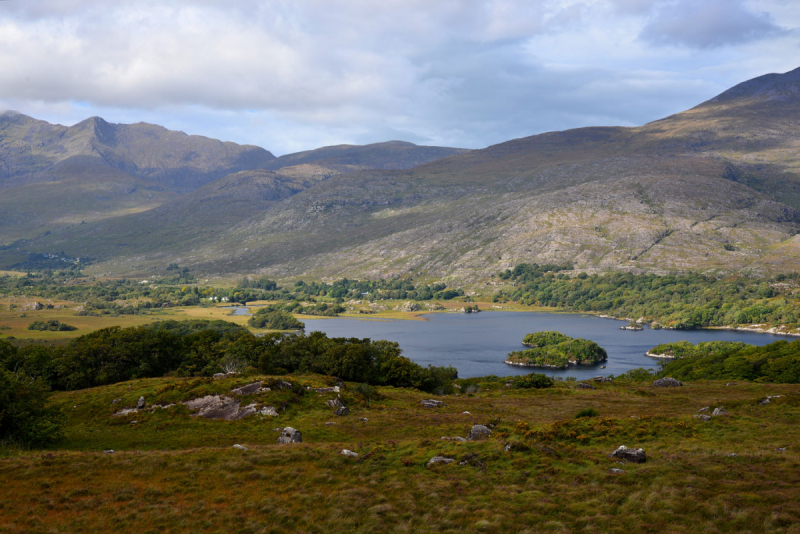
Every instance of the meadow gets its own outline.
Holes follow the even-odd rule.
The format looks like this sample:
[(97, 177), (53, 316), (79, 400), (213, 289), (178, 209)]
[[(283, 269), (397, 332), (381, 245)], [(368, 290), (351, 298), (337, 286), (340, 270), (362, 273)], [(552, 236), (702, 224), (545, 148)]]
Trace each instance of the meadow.
[[(369, 404), (350, 382), (341, 394), (352, 413), (339, 418), (325, 402), (337, 395), (306, 389), (331, 385), (327, 376), (297, 374), (277, 377), (255, 375), (224, 378), (153, 378), (52, 395), (52, 403), (69, 414), (63, 442), (43, 452), (4, 448), (0, 462), (0, 532), (321, 532), (325, 531), (476, 532), (609, 532), (798, 532), (800, 505), (795, 492), (800, 479), (799, 433), (800, 386), (698, 381), (676, 388), (656, 388), (648, 382), (618, 380), (583, 389), (576, 382), (560, 381), (548, 389), (514, 389), (497, 377), (456, 381), (460, 393), (433, 398), (445, 402), (442, 408), (424, 408), (419, 402), (432, 396), (410, 389), (377, 386)], [(151, 404), (222, 392), (259, 380), (290, 380), (297, 394), (274, 390), (244, 399), (284, 406), (277, 417), (251, 416), (234, 422), (193, 417), (183, 405), (113, 417), (118, 409), (134, 406), (141, 395)], [(621, 463), (607, 456), (621, 444), (646, 450), (646, 464)], [(475, 423), (494, 429), (489, 439), (464, 442), (441, 438), (466, 435)], [(278, 429), (289, 425), (303, 432), (303, 443), (277, 444)], [(703, 408), (722, 406), (731, 413), (704, 422), (694, 417)], [(433, 456), (453, 457), (454, 463), (428, 465)], [(357, 459), (341, 455), (343, 448), (358, 453)], [(574, 418), (591, 408), (598, 416)], [(783, 395), (762, 406), (765, 396)]]

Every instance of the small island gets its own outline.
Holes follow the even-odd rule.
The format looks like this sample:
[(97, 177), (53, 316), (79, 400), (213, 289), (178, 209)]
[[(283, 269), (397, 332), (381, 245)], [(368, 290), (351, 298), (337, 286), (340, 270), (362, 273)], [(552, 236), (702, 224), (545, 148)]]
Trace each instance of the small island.
[(607, 352), (593, 341), (580, 338), (573, 338), (556, 331), (544, 331), (526, 335), (522, 344), (532, 348), (521, 351), (510, 352), (505, 363), (518, 366), (558, 369), (566, 369), (571, 365), (593, 365), (607, 360)]
[(659, 345), (650, 349), (645, 355), (653, 358), (670, 359), (677, 359), (699, 357), (732, 352), (743, 349), (749, 345), (742, 342), (724, 341), (717, 341), (701, 342), (695, 345), (687, 341), (678, 341)]

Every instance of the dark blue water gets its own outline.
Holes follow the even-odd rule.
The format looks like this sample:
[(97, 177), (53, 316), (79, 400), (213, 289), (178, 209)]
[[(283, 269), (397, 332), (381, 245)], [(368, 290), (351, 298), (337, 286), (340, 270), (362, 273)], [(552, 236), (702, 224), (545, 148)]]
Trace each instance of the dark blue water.
[[(447, 313), (429, 314), (426, 321), (394, 320), (368, 320), (349, 318), (315, 319), (301, 319), (306, 325), (306, 332), (321, 331), (332, 337), (351, 337), (381, 339), (398, 342), (405, 356), (422, 365), (455, 366), (462, 378), (491, 375), (506, 376), (536, 372), (565, 377), (574, 376), (580, 380), (599, 375), (620, 374), (639, 367), (656, 368), (659, 360), (645, 356), (645, 352), (658, 344), (684, 340), (694, 343), (713, 340), (740, 341), (756, 345), (763, 345), (782, 339), (798, 339), (786, 336), (719, 330), (676, 331), (672, 330), (659, 330), (625, 331), (619, 329), (625, 322), (584, 315), (529, 312), (493, 312), (475, 314)], [(521, 342), (526, 333), (555, 329), (569, 336), (591, 339), (608, 351), (608, 359), (603, 370), (599, 366), (572, 368), (562, 371), (515, 367), (503, 363), (509, 351), (524, 349)]]

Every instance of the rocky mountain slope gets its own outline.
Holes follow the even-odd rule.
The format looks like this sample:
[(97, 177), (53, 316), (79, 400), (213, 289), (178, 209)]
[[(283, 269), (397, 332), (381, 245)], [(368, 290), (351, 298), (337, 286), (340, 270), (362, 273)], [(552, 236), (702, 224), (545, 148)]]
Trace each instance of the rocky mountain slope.
[[(797, 155), (800, 141), (800, 70), (780, 75), (768, 75), (744, 83), (692, 109), (637, 128), (584, 128), (523, 138), (401, 170), (362, 170), (306, 182), (299, 193), (284, 197), (227, 226), (205, 233), (202, 225), (169, 224), (182, 238), (164, 247), (118, 228), (137, 226), (148, 213), (120, 217), (116, 227), (98, 223), (57, 232), (28, 244), (32, 251), (62, 250), (99, 259), (96, 273), (144, 273), (174, 261), (212, 276), (262, 272), (276, 277), (395, 276), (407, 274), (472, 282), (519, 262), (572, 262), (580, 269), (739, 271), (759, 273), (796, 269), (800, 255), (800, 238), (795, 237), (800, 219), (800, 174)], [(322, 160), (305, 155), (284, 160), (313, 166)]]

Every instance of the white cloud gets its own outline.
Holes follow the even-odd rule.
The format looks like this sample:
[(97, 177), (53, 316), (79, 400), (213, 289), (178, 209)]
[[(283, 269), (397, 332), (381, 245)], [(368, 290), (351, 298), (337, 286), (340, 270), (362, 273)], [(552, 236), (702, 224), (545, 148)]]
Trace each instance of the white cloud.
[(770, 13), (779, 13), (782, 27), (790, 29), (800, 24), (800, 12), (782, 0), (746, 4), (739, 0), (440, 0), (289, 0), (224, 2), (216, 0), (129, 0), (117, 3), (94, 0), (8, 0), (0, 5), (0, 105), (65, 124), (96, 114), (117, 122), (147, 121), (223, 139), (259, 144), (277, 153), (336, 143), (380, 141), (391, 135), (415, 141), (476, 147), (542, 131), (592, 124), (638, 124), (687, 107), (759, 72), (768, 56), (774, 69), (792, 69), (797, 45), (789, 33), (776, 31)]

